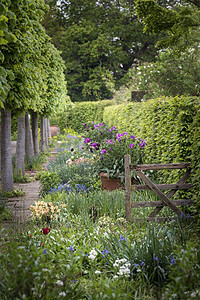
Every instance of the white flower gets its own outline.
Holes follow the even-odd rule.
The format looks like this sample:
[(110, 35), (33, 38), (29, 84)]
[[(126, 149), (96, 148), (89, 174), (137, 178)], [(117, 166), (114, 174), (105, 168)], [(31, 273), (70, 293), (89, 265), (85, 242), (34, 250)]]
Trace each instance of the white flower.
[(60, 296), (64, 296), (65, 298), (66, 294), (65, 292), (62, 292), (58, 295)]
[(97, 255), (96, 249), (95, 251), (94, 249), (90, 251), (88, 258), (92, 260), (96, 260), (95, 259)]
[(96, 269), (95, 274), (101, 274), (101, 271), (97, 270)]
[(113, 279), (117, 279), (118, 277), (119, 276), (115, 275), (114, 274)]
[(56, 282), (56, 285), (62, 286), (64, 284), (63, 281), (59, 280)]
[(128, 276), (130, 273), (130, 269), (125, 266), (121, 266), (119, 270), (120, 271), (116, 273), (119, 275), (121, 275)]

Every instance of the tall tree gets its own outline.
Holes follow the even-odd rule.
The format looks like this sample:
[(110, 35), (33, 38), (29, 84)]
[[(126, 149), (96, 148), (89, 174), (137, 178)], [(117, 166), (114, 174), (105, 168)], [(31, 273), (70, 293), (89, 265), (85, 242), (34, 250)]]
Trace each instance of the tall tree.
[[(2, 0), (0, 7), (3, 17), (0, 21), (3, 25), (3, 29), (0, 40), (1, 44), (0, 57), (1, 62), (0, 75), (0, 86), (4, 83), (4, 89), (0, 93), (0, 105), (4, 107), (2, 122), (10, 122), (10, 116), (7, 112), (20, 115), (29, 109), (45, 113), (51, 113), (51, 109), (47, 110), (49, 105), (55, 108), (58, 103), (63, 103), (66, 101), (65, 88), (61, 91), (62, 87), (65, 86), (63, 70), (63, 64), (59, 53), (51, 43), (40, 22), (46, 8), (43, 0), (20, 0), (16, 1), (6, 0)], [(9, 134), (5, 130), (11, 126), (6, 127), (2, 124), (1, 138), (3, 138), (1, 143), (2, 157), (7, 153), (8, 157), (11, 155), (10, 150), (6, 145), (10, 143)], [(12, 164), (8, 163), (2, 165), (2, 177), (7, 178), (12, 172)], [(11, 183), (5, 180), (2, 181), (2, 190), (10, 190), (13, 183), (10, 176)], [(53, 75), (58, 77), (53, 81)], [(7, 137), (7, 141), (3, 143), (4, 138)]]
[(34, 155), (33, 140), (31, 128), (30, 123), (30, 117), (28, 111), (25, 116), (25, 153), (27, 162), (30, 163)]
[(23, 116), (18, 116), (17, 136), (16, 156), (16, 167), (17, 175), (21, 175), (24, 176), (25, 174), (25, 166), (24, 162), (25, 148), (25, 117)]
[(39, 141), (38, 124), (38, 117), (37, 112), (35, 112), (32, 110), (30, 110), (32, 126), (32, 130), (33, 142), (34, 151), (34, 155), (38, 155), (39, 153)]
[[(86, 0), (78, 1), (77, 0), (65, 1), (60, 0), (57, 7), (55, 1), (46, 1), (52, 8), (52, 13), (46, 16), (45, 27), (46, 25), (52, 37), (52, 41), (55, 41), (55, 35), (60, 36), (60, 41), (59, 45), (66, 67), (65, 73), (68, 86), (68, 93), (73, 101), (95, 100), (99, 100), (112, 97), (113, 86), (116, 82), (119, 86), (121, 80), (127, 72), (130, 67), (138, 60), (146, 61), (153, 60), (156, 50), (154, 46), (157, 38), (143, 33), (143, 25), (136, 16), (135, 9), (135, 1), (131, 0), (127, 1), (123, 0), (105, 1)], [(62, 27), (62, 31), (55, 32), (52, 26), (57, 18)]]
[(2, 191), (11, 191), (14, 189), (13, 178), (12, 166), (11, 145), (11, 112), (5, 109), (1, 109), (1, 181)]
[(136, 12), (139, 17), (145, 25), (144, 30), (145, 33), (149, 33), (156, 34), (165, 33), (164, 38), (160, 39), (157, 46), (160, 48), (165, 48), (169, 46), (175, 46), (184, 51), (186, 47), (190, 47), (197, 39), (199, 44), (200, 8), (200, 0), (181, 0), (183, 1), (174, 0), (173, 5), (168, 4), (167, 6), (163, 6), (163, 2), (154, 0), (137, 0), (136, 5)]

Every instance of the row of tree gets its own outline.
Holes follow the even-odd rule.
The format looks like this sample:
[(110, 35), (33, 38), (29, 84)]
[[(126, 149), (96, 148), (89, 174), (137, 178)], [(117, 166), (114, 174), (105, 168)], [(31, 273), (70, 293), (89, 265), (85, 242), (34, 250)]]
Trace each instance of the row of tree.
[(184, 49), (192, 44), (197, 38), (199, 31), (200, 16), (199, 15), (199, 0), (111, 0), (107, 1), (103, 0), (62, 0), (58, 1), (54, 0), (45, 0), (50, 7), (50, 9), (43, 20), (43, 24), (56, 47), (62, 51), (62, 56), (65, 62), (66, 67), (65, 72), (66, 80), (68, 85), (67, 89), (72, 101), (92, 101), (112, 98), (114, 87), (117, 88), (126, 82), (126, 75), (129, 69), (134, 65), (145, 62), (155, 62), (158, 49), (176, 45), (180, 49)]
[[(51, 42), (42, 25), (41, 21), (47, 8), (43, 0), (20, 0), (16, 1), (6, 0), (0, 0), (0, 59), (1, 63), (0, 70), (0, 94), (1, 116), (1, 183), (3, 191), (11, 191), (14, 189), (13, 182), (12, 159), (11, 154), (11, 116), (18, 116), (18, 129), (16, 159), (16, 164), (17, 170), (24, 172), (24, 157), (26, 148), (26, 157), (29, 161), (33, 155), (39, 153), (38, 130), (38, 116), (41, 116), (41, 150), (43, 150), (43, 128), (46, 123), (45, 119), (58, 110), (62, 110), (68, 100), (64, 75), (64, 64), (59, 52)], [(31, 130), (29, 114), (30, 111), (32, 122), (32, 132)]]

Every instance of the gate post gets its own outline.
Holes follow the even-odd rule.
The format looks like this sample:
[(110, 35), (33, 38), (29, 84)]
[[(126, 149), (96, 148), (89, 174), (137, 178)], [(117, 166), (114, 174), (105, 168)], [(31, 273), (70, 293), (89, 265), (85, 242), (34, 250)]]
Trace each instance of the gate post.
[(125, 176), (125, 197), (126, 201), (125, 205), (126, 209), (126, 219), (127, 221), (131, 221), (132, 215), (131, 196), (131, 174), (130, 170), (131, 158), (129, 154), (126, 154), (124, 157)]

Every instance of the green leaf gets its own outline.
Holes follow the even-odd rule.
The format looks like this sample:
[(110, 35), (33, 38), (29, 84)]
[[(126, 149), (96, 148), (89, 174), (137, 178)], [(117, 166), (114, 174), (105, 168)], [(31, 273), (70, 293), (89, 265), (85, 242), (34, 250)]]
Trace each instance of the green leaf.
[(5, 5), (1, 4), (0, 5), (0, 15), (2, 15), (6, 14), (6, 9)]
[(11, 33), (7, 31), (4, 31), (4, 35), (7, 41), (10, 42), (15, 42), (16, 41), (16, 37)]

